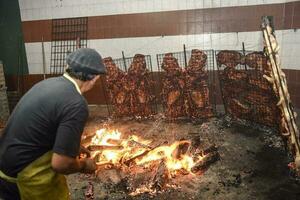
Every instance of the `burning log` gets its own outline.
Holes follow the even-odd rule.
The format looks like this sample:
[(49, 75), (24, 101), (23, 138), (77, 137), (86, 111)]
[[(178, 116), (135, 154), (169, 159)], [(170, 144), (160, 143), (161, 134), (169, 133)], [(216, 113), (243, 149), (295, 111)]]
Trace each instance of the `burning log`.
[(158, 191), (164, 189), (170, 177), (169, 172), (166, 165), (164, 160), (162, 160), (159, 164), (156, 171), (155, 170), (154, 176), (152, 180), (152, 188), (158, 190)]
[(122, 143), (126, 142), (128, 146), (132, 146), (140, 148), (152, 149), (153, 148), (147, 145), (134, 140), (120, 140), (108, 139), (107, 141), (108, 143), (113, 145), (120, 146), (122, 145)]
[[(115, 130), (109, 131), (105, 129), (97, 130), (96, 136), (92, 139), (92, 143), (89, 147), (89, 149), (94, 150), (95, 158), (97, 161), (97, 177), (103, 182), (118, 184), (126, 177), (126, 180), (131, 180), (131, 177), (138, 177), (137, 174), (141, 175), (143, 181), (139, 184), (146, 184), (148, 189), (154, 191), (159, 191), (164, 189), (171, 178), (180, 175), (186, 175), (190, 173), (195, 173), (208, 167), (212, 163), (216, 161), (219, 157), (216, 146), (212, 145), (198, 153), (190, 149), (192, 141), (183, 139), (170, 144), (166, 143), (160, 144), (154, 147), (147, 145), (150, 142), (134, 135), (126, 139), (121, 137), (121, 133)], [(107, 146), (111, 143), (114, 146)], [(114, 149), (121, 146), (121, 149)], [(108, 145), (97, 145), (99, 144), (108, 144)], [(112, 148), (112, 149), (107, 149), (107, 147)], [(125, 175), (126, 172), (129, 176)]]
[(204, 156), (210, 153), (217, 152), (218, 148), (217, 146), (213, 144), (214, 145), (212, 145), (205, 149), (201, 151), (202, 156)]
[(125, 165), (129, 166), (133, 164), (134, 163), (136, 162), (134, 161), (144, 157), (145, 156), (152, 150), (155, 149), (154, 147), (153, 149), (149, 150), (151, 149), (146, 150), (142, 153), (131, 158), (123, 162)]
[(174, 151), (173, 150), (172, 156), (177, 159), (181, 159), (184, 154), (186, 154), (186, 153), (188, 150), (190, 146), (191, 142), (187, 140), (181, 140), (180, 143)]
[(195, 173), (200, 172), (198, 171), (205, 170), (210, 165), (218, 160), (219, 160), (220, 157), (218, 152), (211, 152), (207, 154), (194, 165), (191, 169), (192, 172)]
[(123, 149), (123, 146), (117, 146), (101, 145), (91, 145), (86, 148), (90, 151), (96, 151), (111, 150), (119, 150)]

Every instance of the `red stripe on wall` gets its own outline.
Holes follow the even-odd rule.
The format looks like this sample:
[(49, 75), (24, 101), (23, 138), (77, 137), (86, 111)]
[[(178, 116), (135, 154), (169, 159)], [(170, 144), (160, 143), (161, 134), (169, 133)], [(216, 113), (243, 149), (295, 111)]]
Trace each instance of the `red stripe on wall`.
[[(216, 8), (188, 10), (172, 11), (132, 14), (124, 14), (104, 16), (96, 16), (88, 17), (88, 39), (104, 39), (115, 38), (138, 37), (162, 36), (171, 35), (183, 35), (192, 34), (213, 33), (236, 32), (260, 31), (261, 17), (265, 15), (274, 16), (275, 30), (290, 29), (295, 29), (300, 28), (300, 1), (287, 3), (259, 5)], [(45, 41), (51, 41), (51, 20), (37, 20), (35, 21), (24, 21), (22, 24), (25, 42), (40, 42), (43, 35)]]

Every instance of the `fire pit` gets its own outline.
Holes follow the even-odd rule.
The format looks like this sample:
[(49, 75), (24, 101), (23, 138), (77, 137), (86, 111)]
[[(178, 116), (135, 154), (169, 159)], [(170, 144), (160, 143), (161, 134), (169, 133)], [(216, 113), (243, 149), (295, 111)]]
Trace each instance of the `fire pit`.
[(98, 167), (97, 173), (100, 178), (103, 178), (107, 171), (113, 172), (113, 177), (108, 177), (108, 181), (116, 183), (125, 178), (128, 184), (127, 188), (132, 196), (145, 192), (153, 194), (159, 191), (162, 191), (169, 187), (177, 187), (173, 184), (171, 184), (171, 179), (177, 176), (183, 176), (189, 174), (195, 175), (200, 174), (211, 164), (219, 159), (219, 154), (215, 145), (212, 145), (205, 149), (200, 149), (197, 142), (190, 140), (183, 139), (173, 142), (166, 141), (162, 142), (152, 142), (154, 141), (144, 139), (136, 135), (123, 136), (118, 130), (109, 130), (104, 128), (96, 131), (96, 135), (92, 138), (90, 143), (85, 147), (92, 152), (92, 157), (96, 160)]
[[(112, 200), (131, 199), (135, 200), (146, 199), (235, 199), (275, 199), (279, 196), (291, 199), (296, 199), (300, 189), (300, 185), (289, 176), (288, 164), (291, 160), (287, 155), (282, 141), (279, 135), (272, 130), (250, 124), (237, 124), (225, 117), (217, 118), (212, 118), (201, 124), (196, 124), (184, 122), (168, 123), (161, 119), (142, 121), (144, 122), (122, 120), (106, 121), (99, 117), (100, 110), (96, 110), (89, 120), (84, 132), (83, 145), (93, 148), (97, 145), (103, 145), (118, 146), (122, 142), (140, 150), (114, 160), (104, 156), (103, 150), (94, 150), (92, 156), (104, 159), (98, 160), (99, 168), (94, 175), (77, 174), (68, 176), (68, 181), (72, 199), (103, 199)], [(159, 154), (159, 158), (150, 162), (144, 162), (148, 156), (141, 157), (126, 164), (124, 162), (153, 147), (153, 154), (163, 147), (175, 150), (182, 146), (188, 146), (188, 150), (183, 149), (179, 155), (184, 156), (196, 157), (207, 149), (218, 147), (211, 152), (220, 154), (220, 159), (212, 164), (206, 163), (207, 167), (194, 172), (182, 168), (174, 170), (166, 167), (166, 156)], [(105, 127), (108, 132), (119, 137), (102, 139), (95, 133)], [(125, 151), (118, 147), (114, 152)], [(106, 140), (107, 144), (98, 142)], [(141, 143), (136, 145), (132, 140)]]

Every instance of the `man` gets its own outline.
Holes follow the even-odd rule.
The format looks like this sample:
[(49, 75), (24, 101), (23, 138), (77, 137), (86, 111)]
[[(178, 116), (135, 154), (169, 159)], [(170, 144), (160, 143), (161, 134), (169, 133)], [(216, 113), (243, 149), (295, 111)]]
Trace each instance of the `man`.
[(0, 140), (0, 199), (21, 199), (26, 200), (45, 199), (69, 199), (69, 192), (64, 174), (69, 174), (77, 172), (92, 173), (96, 170), (95, 162), (90, 158), (82, 159), (78, 158), (80, 147), (81, 134), (88, 116), (88, 109), (87, 104), (82, 94), (92, 88), (99, 77), (99, 74), (104, 74), (106, 70), (102, 62), (102, 58), (95, 50), (87, 48), (81, 48), (68, 55), (67, 60), (68, 67), (65, 74), (61, 77), (51, 78), (40, 82), (31, 88), (20, 100), (9, 119), (6, 127)]

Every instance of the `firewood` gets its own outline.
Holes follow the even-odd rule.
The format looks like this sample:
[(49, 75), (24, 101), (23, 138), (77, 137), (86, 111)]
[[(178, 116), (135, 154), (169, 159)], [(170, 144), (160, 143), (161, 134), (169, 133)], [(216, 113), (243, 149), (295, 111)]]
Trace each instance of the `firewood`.
[(180, 159), (182, 156), (183, 155), (187, 152), (191, 143), (190, 141), (186, 140), (181, 140), (179, 145), (177, 147), (172, 153), (172, 157), (178, 159)]
[(170, 177), (169, 172), (164, 160), (162, 160), (159, 164), (156, 171), (155, 170), (154, 176), (151, 183), (152, 183), (152, 188), (158, 190), (163, 190), (166, 185)]
[(143, 157), (147, 155), (151, 150), (145, 150), (144, 152), (129, 159), (125, 161), (123, 161), (124, 164), (128, 166), (132, 165), (135, 161), (135, 160)]
[[(142, 148), (151, 149), (152, 147), (148, 145), (146, 145), (134, 140), (129, 140), (128, 143), (129, 146), (132, 146)], [(122, 140), (109, 139), (108, 138), (107, 143), (118, 146), (122, 146), (120, 145), (126, 140), (120, 139)]]
[(216, 152), (218, 149), (216, 145), (214, 144), (205, 149), (201, 151), (202, 155), (205, 156), (206, 154)]
[(96, 151), (111, 150), (120, 150), (124, 148), (121, 146), (116, 146), (100, 145), (91, 145), (86, 148), (90, 151)]
[[(124, 164), (128, 166), (132, 165), (135, 161), (136, 160), (141, 158), (145, 156), (149, 153), (154, 150), (158, 147), (162, 145), (163, 144), (160, 144), (152, 148), (146, 150), (142, 153), (131, 158), (125, 161), (123, 161)], [(163, 143), (165, 143), (164, 141)]]
[(202, 158), (202, 159), (197, 162), (191, 170), (193, 173), (197, 173), (197, 172), (205, 169), (211, 164), (217, 161), (220, 157), (218, 152), (212, 152), (207, 154)]
[(152, 149), (152, 147), (148, 145), (143, 144), (134, 140), (130, 140), (128, 144), (130, 145), (128, 146), (133, 146), (141, 148)]

